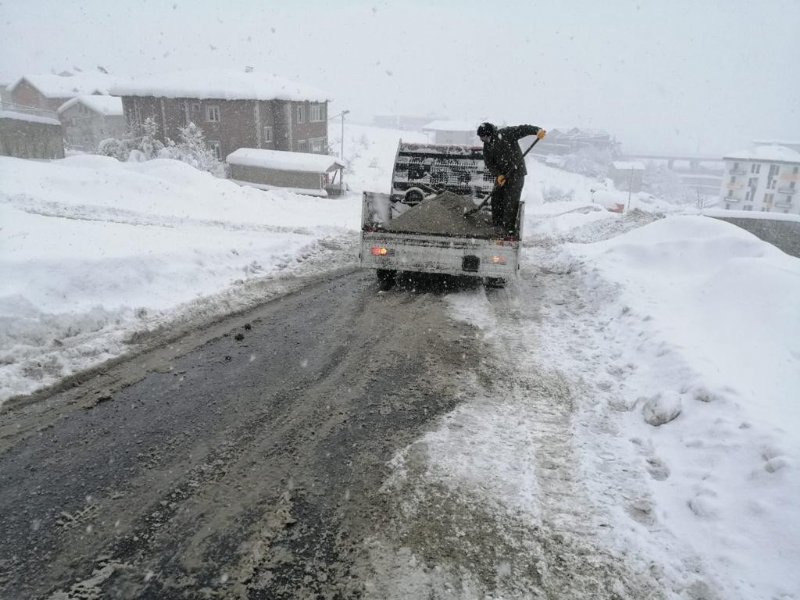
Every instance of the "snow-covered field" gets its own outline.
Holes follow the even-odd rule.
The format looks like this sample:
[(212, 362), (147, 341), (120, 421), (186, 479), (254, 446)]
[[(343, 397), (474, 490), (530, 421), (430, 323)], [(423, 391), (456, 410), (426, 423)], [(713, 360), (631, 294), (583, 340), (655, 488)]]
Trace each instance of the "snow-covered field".
[(253, 302), (265, 293), (263, 286), (251, 284), (269, 281), (287, 282), (294, 275), (315, 273), (353, 262), (352, 249), (360, 217), (360, 201), (356, 194), (334, 200), (241, 187), (171, 159), (123, 164), (112, 158), (84, 155), (51, 162), (40, 162), (0, 157), (0, 380), (0, 402), (14, 395), (25, 393), (131, 349), (126, 342), (136, 332), (152, 329), (179, 318), (225, 313)]
[[(531, 161), (526, 186), (526, 231), (523, 270), (519, 281), (504, 292), (466, 291), (448, 297), (454, 316), (476, 325), (498, 361), (483, 367), (507, 379), (502, 397), (474, 398), (460, 407), (413, 447), (423, 447), (427, 463), (420, 486), (436, 482), (483, 498), (487, 504), (581, 540), (579, 547), (601, 548), (658, 582), (656, 589), (673, 598), (798, 599), (800, 587), (800, 435), (800, 263), (733, 225), (690, 214), (643, 195), (632, 198), (631, 212), (621, 216), (601, 208), (627, 198), (611, 186)], [(425, 142), (424, 135), (347, 124), (345, 146), (351, 195), (333, 200), (243, 188), (171, 160), (123, 164), (108, 158), (81, 155), (49, 163), (0, 158), (0, 401), (35, 389), (127, 351), (134, 334), (197, 315), (209, 316), (240, 308), (290, 286), (297, 276), (354, 264), (362, 189), (386, 190), (398, 138)], [(394, 460), (399, 478), (410, 449)], [(331, 124), (331, 143), (338, 148), (337, 127)]]

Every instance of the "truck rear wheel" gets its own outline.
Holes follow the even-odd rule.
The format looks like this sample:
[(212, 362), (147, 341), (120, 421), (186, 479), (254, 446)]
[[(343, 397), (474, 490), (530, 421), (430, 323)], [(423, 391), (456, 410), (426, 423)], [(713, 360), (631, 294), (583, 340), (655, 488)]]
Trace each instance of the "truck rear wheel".
[(395, 285), (396, 281), (396, 271), (392, 270), (378, 269), (376, 273), (379, 285), (379, 290), (386, 291), (390, 289)]

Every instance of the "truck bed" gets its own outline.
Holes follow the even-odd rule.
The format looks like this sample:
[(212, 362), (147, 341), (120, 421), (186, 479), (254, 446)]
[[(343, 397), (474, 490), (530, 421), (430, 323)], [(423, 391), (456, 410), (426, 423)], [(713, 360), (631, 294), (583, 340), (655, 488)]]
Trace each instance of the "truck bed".
[(492, 225), (490, 215), (484, 211), (465, 216), (465, 212), (475, 208), (474, 202), (468, 197), (455, 194), (451, 192), (445, 192), (434, 197), (427, 198), (394, 218), (385, 225), (386, 232), (407, 233), (489, 239), (503, 238), (503, 229)]

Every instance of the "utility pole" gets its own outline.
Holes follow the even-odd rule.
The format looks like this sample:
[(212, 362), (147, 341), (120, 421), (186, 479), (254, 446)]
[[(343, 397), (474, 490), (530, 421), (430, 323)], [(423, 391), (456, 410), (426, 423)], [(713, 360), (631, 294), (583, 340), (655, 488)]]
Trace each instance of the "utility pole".
[(629, 190), (627, 206), (627, 210), (629, 213), (630, 209), (631, 198), (632, 184), (633, 172), (633, 168), (630, 168), (629, 171), (630, 172), (629, 179)]
[(340, 172), (340, 185), (342, 188), (342, 194), (344, 194), (343, 174), (344, 170), (344, 121), (345, 115), (349, 113), (349, 110), (344, 110), (341, 114), (341, 151), (340, 158), (343, 166)]
[(341, 114), (341, 144), (340, 159), (344, 162), (344, 121), (345, 115), (349, 113), (349, 110), (344, 110)]

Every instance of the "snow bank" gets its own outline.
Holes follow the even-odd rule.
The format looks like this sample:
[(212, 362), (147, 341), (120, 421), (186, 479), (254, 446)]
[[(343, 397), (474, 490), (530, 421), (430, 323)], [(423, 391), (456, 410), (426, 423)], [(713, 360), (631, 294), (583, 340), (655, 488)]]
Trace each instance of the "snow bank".
[[(709, 218), (686, 216), (663, 219), (615, 238), (585, 246), (572, 245), (568, 250), (595, 270), (593, 276), (617, 286), (618, 298), (600, 318), (607, 326), (584, 342), (604, 350), (610, 364), (595, 376), (612, 387), (608, 375), (623, 377), (617, 393), (609, 402), (609, 410), (632, 445), (617, 448), (641, 459), (651, 476), (652, 518), (699, 556), (723, 588), (722, 598), (773, 598), (800, 589), (800, 579), (795, 566), (800, 560), (800, 512), (795, 498), (800, 497), (800, 403), (800, 312), (791, 300), (800, 297), (800, 260), (790, 257), (735, 226)], [(575, 364), (583, 376), (594, 376)]]
[[(520, 279), (507, 298), (468, 291), (450, 299), (455, 315), (477, 326), (507, 373), (497, 377), (500, 399), (489, 405), (479, 398), (444, 418), (439, 429), (421, 439), (428, 452), (428, 478), (487, 496), (487, 503), (523, 510), (534, 527), (546, 528), (549, 519), (558, 519), (560, 534), (604, 544), (608, 552), (652, 578), (659, 593), (673, 599), (702, 597), (747, 600), (795, 597), (800, 585), (800, 508), (796, 500), (800, 495), (800, 314), (793, 299), (800, 298), (800, 262), (733, 225), (703, 216), (653, 216), (640, 211), (618, 216), (581, 202), (531, 203), (527, 217), (531, 219)], [(515, 455), (506, 472), (493, 459), (512, 440), (527, 440), (526, 458)], [(452, 421), (486, 422), (497, 437), (463, 427), (455, 444)], [(573, 401), (570, 417), (556, 411)], [(580, 485), (567, 486), (574, 472)]]
[(0, 400), (52, 383), (63, 376), (124, 352), (131, 333), (175, 316), (204, 297), (212, 305), (214, 296), (255, 279), (291, 272), (311, 257), (326, 253), (325, 238), (354, 237), (359, 224), (360, 204), (357, 197), (331, 200), (244, 188), (177, 161), (161, 160), (125, 164), (108, 157), (83, 155), (47, 163), (0, 157), (0, 219), (4, 234), (0, 243)]

